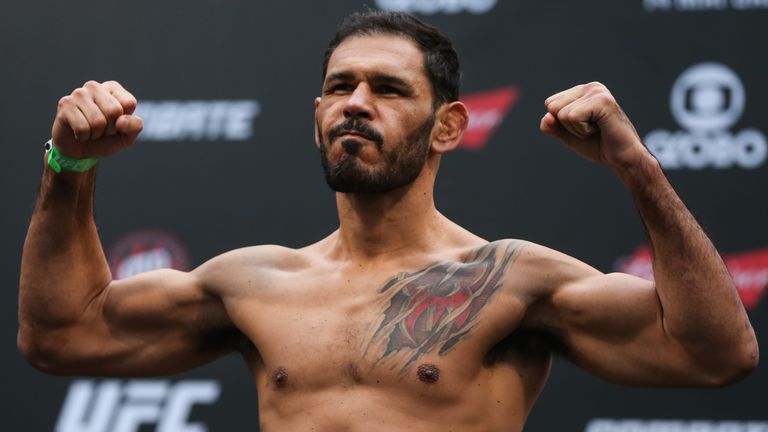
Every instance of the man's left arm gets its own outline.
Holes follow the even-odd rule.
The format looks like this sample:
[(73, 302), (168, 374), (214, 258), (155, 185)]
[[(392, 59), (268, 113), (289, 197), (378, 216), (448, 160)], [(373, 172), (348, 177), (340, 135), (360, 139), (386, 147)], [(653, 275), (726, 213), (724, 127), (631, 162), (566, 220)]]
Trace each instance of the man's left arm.
[[(752, 327), (730, 276), (718, 252), (667, 180), (658, 163), (642, 143), (633, 126), (610, 93), (601, 83), (591, 83), (572, 88), (548, 98), (545, 103), (547, 111), (541, 122), (541, 130), (555, 137), (582, 156), (593, 161), (606, 164), (616, 172), (632, 195), (648, 233), (655, 283), (644, 287), (644, 283), (626, 275), (605, 275), (586, 277), (552, 294), (568, 299), (563, 303), (598, 300), (590, 297), (606, 295), (604, 307), (611, 308), (613, 302), (618, 310), (651, 310), (656, 322), (642, 349), (650, 352), (634, 354), (690, 369), (680, 379), (658, 380), (638, 372), (622, 371), (620, 381), (637, 384), (723, 385), (739, 379), (756, 367), (758, 360), (758, 346)], [(610, 310), (593, 310), (585, 313), (595, 315), (596, 323), (610, 326), (613, 320), (619, 325), (623, 317), (613, 315)], [(626, 285), (626, 296), (620, 291), (608, 294), (604, 289), (613, 284)], [(617, 339), (616, 345), (617, 352), (631, 347), (632, 340)], [(576, 359), (590, 366), (590, 358)], [(634, 305), (620, 303), (635, 300), (642, 303)], [(587, 355), (601, 356), (600, 350)], [(604, 344), (603, 349), (610, 350), (611, 344)], [(583, 333), (587, 327), (573, 331)], [(613, 286), (618, 291), (623, 286)]]

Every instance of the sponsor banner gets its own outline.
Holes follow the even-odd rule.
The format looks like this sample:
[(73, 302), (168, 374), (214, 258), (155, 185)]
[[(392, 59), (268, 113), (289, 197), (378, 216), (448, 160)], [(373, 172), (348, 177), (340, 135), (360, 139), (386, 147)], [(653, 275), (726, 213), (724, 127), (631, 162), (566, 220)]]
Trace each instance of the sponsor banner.
[(138, 432), (148, 430), (146, 426), (156, 426), (150, 430), (161, 432), (204, 432), (209, 430), (203, 422), (190, 422), (190, 415), (195, 405), (212, 405), (218, 401), (221, 391), (221, 385), (216, 380), (186, 380), (173, 383), (167, 380), (132, 380), (128, 381), (112, 380), (95, 381), (91, 380), (78, 380), (71, 382), (55, 427), (55, 432)]
[(768, 9), (768, 0), (643, 0), (643, 6), (646, 11), (653, 12), (658, 11), (662, 12), (673, 11), (692, 11), (743, 10)]
[(483, 148), (490, 137), (505, 117), (509, 110), (517, 100), (520, 92), (516, 86), (507, 86), (498, 89), (467, 95), (460, 99), (466, 105), (469, 111), (468, 127), (464, 134), (460, 147), (472, 150), (477, 150)]
[(665, 169), (702, 169), (707, 168), (724, 169), (736, 167), (746, 169), (754, 169), (763, 165), (768, 155), (768, 142), (764, 133), (754, 128), (735, 131), (730, 130), (739, 120), (745, 108), (746, 94), (744, 86), (737, 74), (724, 64), (711, 62), (695, 64), (683, 72), (674, 83), (670, 98), (671, 113), (684, 130), (672, 131), (659, 129), (649, 132), (645, 138), (646, 145)]
[(255, 118), (261, 113), (261, 106), (257, 100), (217, 100), (203, 101), (199, 100), (179, 101), (172, 100), (162, 101), (147, 101), (141, 100), (135, 113), (144, 120), (144, 129), (139, 138), (145, 141), (244, 141), (250, 139), (254, 134), (253, 125)]
[(768, 432), (768, 422), (762, 421), (721, 421), (699, 420), (684, 421), (682, 420), (648, 420), (626, 419), (615, 420), (613, 419), (594, 419), (589, 422), (585, 428), (585, 432)]
[(498, 0), (376, 0), (375, 3), (377, 8), (388, 11), (398, 11), (430, 15), (441, 13), (450, 14), (456, 14), (462, 12), (468, 12), (474, 14), (483, 14), (487, 13), (496, 6)]
[[(744, 252), (724, 255), (723, 260), (730, 273), (737, 288), (742, 301), (747, 309), (751, 309), (756, 306), (768, 287), (768, 248)], [(615, 267), (619, 271), (647, 279), (653, 281), (653, 273), (650, 252), (647, 247), (641, 246), (630, 256), (619, 259)]]
[(111, 271), (114, 279), (121, 279), (154, 269), (169, 268), (185, 271), (190, 270), (190, 262), (186, 247), (173, 235), (165, 231), (153, 229), (154, 230), (141, 230), (130, 232), (119, 239), (107, 252), (107, 256)]

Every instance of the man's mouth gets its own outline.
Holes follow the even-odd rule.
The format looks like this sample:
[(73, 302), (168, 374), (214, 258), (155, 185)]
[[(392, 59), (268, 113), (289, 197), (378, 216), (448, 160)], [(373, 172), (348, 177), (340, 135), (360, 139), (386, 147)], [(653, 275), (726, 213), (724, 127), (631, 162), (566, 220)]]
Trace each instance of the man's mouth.
[(366, 134), (357, 131), (351, 130), (346, 130), (341, 132), (339, 135), (339, 138), (345, 139), (346, 138), (362, 138), (369, 141), (374, 141), (374, 139)]
[(328, 134), (329, 142), (337, 142), (337, 140), (341, 142), (347, 141), (356, 142), (360, 146), (366, 145), (373, 142), (380, 151), (383, 146), (383, 138), (377, 131), (370, 126), (361, 122), (353, 120), (348, 120), (340, 124), (331, 128)]

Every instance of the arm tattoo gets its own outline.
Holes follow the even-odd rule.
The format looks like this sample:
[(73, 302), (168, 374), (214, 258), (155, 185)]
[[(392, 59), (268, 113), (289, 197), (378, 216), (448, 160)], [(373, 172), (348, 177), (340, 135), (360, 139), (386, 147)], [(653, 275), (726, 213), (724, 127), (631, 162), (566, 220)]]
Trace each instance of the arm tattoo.
[(501, 281), (507, 269), (514, 261), (520, 247), (520, 241), (498, 241), (479, 248), (464, 262), (438, 262), (413, 273), (400, 273), (389, 280), (380, 290), (386, 306), (382, 317), (373, 323), (366, 350), (376, 347), (384, 351), (378, 363), (390, 357), (397, 357), (405, 362), (400, 373), (404, 373), (409, 366), (424, 354), (435, 351), (440, 355), (444, 355), (469, 333), (478, 321), (478, 316), (491, 297), (502, 285)]

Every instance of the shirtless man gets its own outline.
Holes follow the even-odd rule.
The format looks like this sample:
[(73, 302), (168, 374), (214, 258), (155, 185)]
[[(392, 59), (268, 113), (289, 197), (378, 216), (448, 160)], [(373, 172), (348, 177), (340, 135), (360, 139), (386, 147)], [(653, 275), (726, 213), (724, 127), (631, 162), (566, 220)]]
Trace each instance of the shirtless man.
[[(316, 142), (330, 186), (336, 191), (340, 228), (319, 242), (297, 250), (276, 246), (250, 247), (222, 254), (188, 273), (162, 269), (119, 280), (111, 279), (92, 216), (94, 173), (56, 172), (46, 163), (39, 197), (24, 248), (21, 276), (19, 347), (31, 364), (49, 374), (113, 376), (162, 375), (187, 370), (237, 350), (243, 355), (257, 386), (262, 431), (519, 431), (547, 378), (554, 351), (600, 377), (625, 385), (719, 387), (744, 377), (758, 362), (758, 348), (751, 325), (718, 253), (673, 190), (608, 90), (598, 83), (577, 86), (546, 99), (541, 128), (587, 159), (611, 166), (635, 199), (650, 239), (656, 283), (623, 274), (604, 274), (572, 257), (519, 239), (487, 242), (448, 220), (433, 205), (433, 187), (441, 155), (456, 148), (467, 125), (468, 112), (458, 99), (458, 62), (448, 39), (406, 14), (370, 13), (348, 17), (328, 49), (321, 97), (316, 98)], [(54, 145), (62, 154), (76, 159), (107, 156), (134, 142), (142, 127), (142, 120), (132, 114), (137, 100), (116, 82), (90, 82), (60, 100), (52, 131)]]

